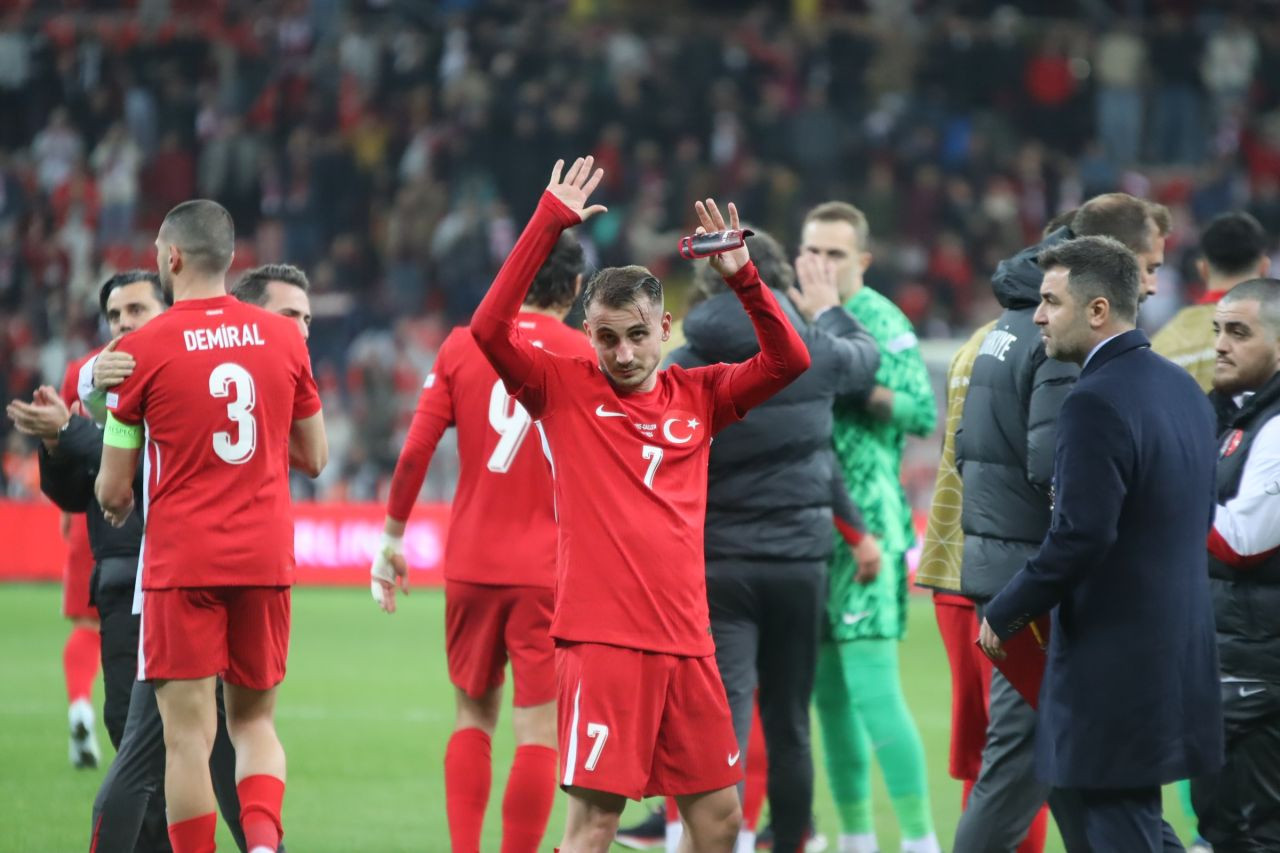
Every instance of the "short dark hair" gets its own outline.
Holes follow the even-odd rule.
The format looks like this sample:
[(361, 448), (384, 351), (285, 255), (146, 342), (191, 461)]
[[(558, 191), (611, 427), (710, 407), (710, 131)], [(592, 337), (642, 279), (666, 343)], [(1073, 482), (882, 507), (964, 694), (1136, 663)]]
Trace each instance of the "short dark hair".
[(267, 301), (267, 287), (270, 282), (277, 281), (298, 287), (304, 292), (309, 292), (310, 286), (309, 281), (304, 271), (297, 267), (289, 264), (278, 263), (263, 265), (249, 270), (242, 274), (231, 290), (231, 295), (241, 301), (261, 306)]
[(235, 241), (234, 224), (228, 211), (218, 203), (207, 199), (197, 199), (181, 203), (168, 212), (160, 228), (161, 239), (179, 248), (191, 265), (201, 272), (214, 275), (224, 274), (230, 266), (234, 252)]
[(1168, 209), (1164, 205), (1144, 200), (1122, 192), (1097, 195), (1080, 207), (1071, 221), (1072, 232), (1077, 236), (1104, 236), (1114, 238), (1134, 253), (1147, 251), (1150, 247), (1150, 232), (1148, 223), (1154, 223), (1158, 234), (1166, 237), (1171, 229), (1171, 218)]
[(1221, 214), (1212, 219), (1201, 234), (1200, 248), (1207, 263), (1216, 272), (1226, 275), (1244, 274), (1252, 270), (1267, 252), (1269, 243), (1267, 233), (1257, 219), (1248, 213), (1241, 211), (1234, 211)]
[(1220, 304), (1229, 304), (1242, 301), (1257, 301), (1260, 307), (1259, 312), (1260, 317), (1274, 335), (1280, 338), (1280, 280), (1272, 278), (1255, 278), (1239, 283), (1222, 296)]
[(646, 267), (636, 265), (600, 269), (590, 280), (583, 293), (583, 309), (589, 308), (592, 303), (598, 301), (610, 308), (621, 308), (644, 301), (659, 305), (663, 304), (663, 291), (661, 283)]
[(100, 289), (99, 298), (101, 313), (105, 316), (107, 312), (107, 304), (110, 294), (117, 288), (141, 282), (149, 282), (158, 301), (163, 305), (171, 305), (169, 298), (165, 292), (158, 273), (139, 269), (135, 269), (117, 273), (106, 280)]
[(572, 304), (576, 295), (576, 284), (585, 267), (583, 250), (577, 239), (569, 232), (563, 232), (549, 256), (537, 272), (523, 303), (539, 308), (553, 308)]
[[(795, 285), (795, 272), (791, 261), (779, 243), (768, 233), (744, 222), (742, 227), (754, 231), (748, 243), (751, 260), (755, 265), (762, 281), (771, 288), (785, 292)], [(729, 289), (721, 275), (712, 268), (709, 263), (703, 263), (698, 270), (695, 285), (702, 298), (708, 298)]]
[(1039, 256), (1038, 263), (1045, 272), (1060, 267), (1068, 270), (1068, 287), (1083, 304), (1100, 297), (1106, 298), (1115, 317), (1130, 323), (1136, 322), (1140, 285), (1140, 273), (1138, 261), (1134, 253), (1121, 242), (1111, 237), (1094, 235), (1067, 240), (1048, 249)]
[(851, 225), (855, 232), (859, 250), (866, 251), (869, 247), (870, 236), (868, 220), (863, 212), (853, 205), (843, 201), (829, 201), (820, 204), (811, 209), (806, 215), (802, 225), (806, 225), (813, 221), (826, 222), (845, 222)]

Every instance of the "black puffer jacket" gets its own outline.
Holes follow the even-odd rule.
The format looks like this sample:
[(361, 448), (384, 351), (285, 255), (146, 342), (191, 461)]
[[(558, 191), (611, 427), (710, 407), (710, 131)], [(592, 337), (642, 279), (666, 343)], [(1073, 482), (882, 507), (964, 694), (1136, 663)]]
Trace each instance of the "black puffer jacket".
[[(86, 513), (90, 545), (96, 564), (109, 557), (137, 558), (140, 550), (143, 528), (140, 508), (129, 516), (121, 528), (115, 528), (104, 518), (101, 507), (94, 495), (94, 484), (102, 455), (103, 431), (87, 418), (74, 415), (61, 434), (56, 450), (51, 455), (41, 443), (39, 454), (41, 489), (61, 510), (76, 513)], [(130, 572), (122, 576), (98, 578), (98, 583), (108, 586), (130, 587), (134, 586), (134, 574)], [(140, 465), (135, 480), (135, 494), (140, 490), (142, 474)]]
[[(849, 313), (838, 307), (825, 312), (809, 327), (785, 295), (774, 290), (774, 296), (808, 347), (812, 366), (794, 382), (716, 436), (710, 453), (705, 548), (706, 559), (821, 560), (830, 556), (833, 544), (833, 500), (844, 489), (832, 489), (833, 478), (838, 476), (831, 445), (832, 405), (838, 395), (864, 401), (873, 388), (880, 355), (876, 342)], [(692, 308), (683, 325), (687, 343), (670, 354), (668, 361), (686, 368), (744, 361), (760, 351), (754, 328), (734, 293), (725, 291)]]
[[(1211, 553), (1209, 559), (1210, 588), (1212, 593), (1221, 671), (1228, 676), (1280, 683), (1280, 554), (1273, 553), (1242, 570), (1226, 563)], [(1239, 493), (1241, 481), (1258, 435), (1267, 423), (1280, 415), (1280, 376), (1275, 376), (1237, 410), (1224, 396), (1214, 392), (1209, 396), (1220, 416), (1221, 438), (1217, 475), (1218, 504), (1226, 504)], [(1275, 448), (1267, 448), (1265, 452), (1274, 453)]]
[(964, 533), (961, 593), (980, 600), (995, 596), (1038, 548), (1050, 525), (1050, 486), (1055, 452), (1057, 415), (1080, 370), (1076, 365), (1048, 358), (1033, 316), (1040, 301), (1039, 288), (1043, 275), (1035, 259), (1046, 248), (1073, 236), (1066, 227), (1050, 234), (1044, 241), (999, 264), (992, 281), (995, 294), (1005, 311), (986, 337), (974, 364), (956, 443), (956, 460), (963, 482), (962, 528)]

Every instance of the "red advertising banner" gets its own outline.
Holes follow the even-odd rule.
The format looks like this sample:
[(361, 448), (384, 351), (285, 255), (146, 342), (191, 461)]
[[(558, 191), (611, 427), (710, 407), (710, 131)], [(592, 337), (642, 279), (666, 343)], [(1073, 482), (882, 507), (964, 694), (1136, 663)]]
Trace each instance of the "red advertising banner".
[[(367, 584), (371, 559), (381, 539), (385, 507), (378, 503), (295, 504), (295, 553), (298, 583), (320, 585)], [(68, 549), (59, 532), (59, 511), (49, 503), (0, 501), (0, 540), (6, 544), (0, 551), (0, 580), (60, 580)], [(413, 585), (442, 585), (442, 565), (449, 514), (448, 504), (418, 504), (406, 530), (404, 542)]]

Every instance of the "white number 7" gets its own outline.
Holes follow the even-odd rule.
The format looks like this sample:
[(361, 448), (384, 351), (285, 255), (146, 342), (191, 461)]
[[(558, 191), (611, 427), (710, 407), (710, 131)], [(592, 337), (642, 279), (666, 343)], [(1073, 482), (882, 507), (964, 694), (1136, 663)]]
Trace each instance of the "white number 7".
[(593, 739), (593, 745), (584, 765), (585, 770), (594, 771), (606, 742), (608, 738), (609, 730), (608, 726), (600, 723), (588, 723), (586, 728), (587, 736)]
[(644, 482), (647, 487), (652, 489), (656, 472), (663, 458), (663, 449), (657, 446), (643, 445), (642, 457), (650, 461), (649, 466), (644, 476)]

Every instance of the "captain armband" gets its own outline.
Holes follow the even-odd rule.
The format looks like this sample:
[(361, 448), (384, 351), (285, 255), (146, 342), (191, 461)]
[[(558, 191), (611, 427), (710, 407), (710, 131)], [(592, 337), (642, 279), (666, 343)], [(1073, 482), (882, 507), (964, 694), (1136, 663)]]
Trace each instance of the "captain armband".
[(103, 445), (129, 450), (142, 448), (143, 443), (143, 427), (139, 425), (131, 425), (118, 421), (112, 413), (108, 412), (104, 428)]

